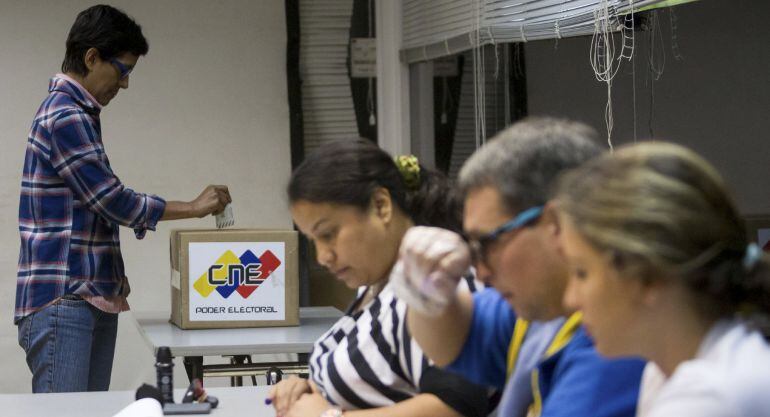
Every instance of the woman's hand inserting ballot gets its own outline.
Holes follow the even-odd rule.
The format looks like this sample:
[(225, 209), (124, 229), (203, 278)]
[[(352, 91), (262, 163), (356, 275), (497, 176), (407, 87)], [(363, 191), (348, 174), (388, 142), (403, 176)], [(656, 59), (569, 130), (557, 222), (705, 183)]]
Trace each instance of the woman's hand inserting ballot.
[(433, 316), (440, 314), (449, 303), (454, 299), (458, 282), (469, 270), (471, 263), (470, 251), (464, 241), (458, 234), (441, 228), (418, 226), (410, 229), (403, 238), (399, 252), (399, 261), (393, 268), (390, 279), (396, 293), (402, 299), (412, 308), (424, 314)]

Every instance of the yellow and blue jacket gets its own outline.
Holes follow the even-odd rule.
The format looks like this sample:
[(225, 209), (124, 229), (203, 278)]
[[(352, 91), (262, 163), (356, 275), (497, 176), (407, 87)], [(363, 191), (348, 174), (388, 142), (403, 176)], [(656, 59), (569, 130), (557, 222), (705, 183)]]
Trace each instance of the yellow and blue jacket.
[(580, 313), (546, 322), (528, 322), (518, 319), (506, 301), (492, 288), (474, 294), (474, 312), (470, 331), (463, 349), (449, 369), (461, 374), (473, 382), (503, 389), (498, 415), (502, 417), (634, 417), (644, 362), (637, 359), (610, 360), (600, 357), (594, 348), (593, 343), (581, 326)]

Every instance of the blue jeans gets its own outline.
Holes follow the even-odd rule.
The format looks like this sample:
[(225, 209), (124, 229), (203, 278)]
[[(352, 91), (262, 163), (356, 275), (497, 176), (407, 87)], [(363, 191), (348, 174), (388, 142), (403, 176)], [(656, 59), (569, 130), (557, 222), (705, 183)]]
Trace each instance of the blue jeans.
[(109, 389), (117, 331), (118, 315), (103, 312), (84, 300), (63, 298), (57, 302), (22, 319), (18, 324), (18, 341), (26, 353), (26, 361), (33, 375), (32, 388), (34, 393), (57, 392), (104, 391)]

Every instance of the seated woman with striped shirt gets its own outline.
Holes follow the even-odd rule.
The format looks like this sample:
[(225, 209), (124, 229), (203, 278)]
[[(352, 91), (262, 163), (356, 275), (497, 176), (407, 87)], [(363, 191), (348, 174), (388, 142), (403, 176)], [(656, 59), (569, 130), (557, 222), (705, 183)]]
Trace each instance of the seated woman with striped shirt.
[(370, 141), (355, 140), (325, 145), (309, 156), (293, 173), (288, 188), (292, 217), (302, 233), (315, 243), (318, 262), (351, 288), (359, 289), (359, 294), (341, 319), (317, 341), (310, 357), (310, 379), (292, 378), (282, 381), (273, 388), (269, 395), (279, 416), (358, 416), (375, 415), (426, 417), (482, 416), (488, 413), (487, 389), (470, 383), (458, 376), (433, 367), (409, 333), (405, 321), (407, 305), (395, 296), (389, 284), (389, 275), (396, 261), (401, 240), (408, 229), (415, 225), (429, 225), (460, 230), (460, 206), (444, 176), (419, 166), (415, 157), (399, 157), (396, 161)]

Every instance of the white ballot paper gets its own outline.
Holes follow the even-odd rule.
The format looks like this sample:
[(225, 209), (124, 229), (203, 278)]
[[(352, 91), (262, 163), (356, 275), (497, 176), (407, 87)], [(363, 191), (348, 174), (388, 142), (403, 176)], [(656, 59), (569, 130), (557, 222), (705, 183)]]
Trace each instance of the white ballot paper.
[(234, 224), (234, 219), (233, 212), (231, 204), (227, 204), (222, 213), (216, 215), (216, 228), (220, 229), (233, 226)]
[(160, 403), (153, 398), (143, 398), (132, 403), (116, 414), (112, 417), (163, 417), (163, 410)]

